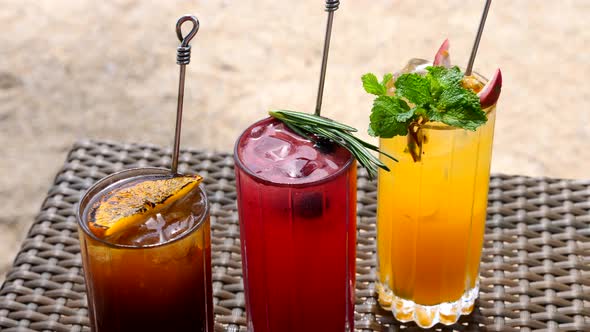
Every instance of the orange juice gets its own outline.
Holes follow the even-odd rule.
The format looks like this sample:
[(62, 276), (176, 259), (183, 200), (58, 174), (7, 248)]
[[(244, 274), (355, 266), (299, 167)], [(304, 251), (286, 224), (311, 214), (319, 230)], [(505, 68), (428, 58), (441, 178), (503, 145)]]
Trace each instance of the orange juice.
[(378, 247), (379, 300), (382, 306), (393, 311), (397, 319), (404, 321), (414, 320), (422, 327), (432, 326), (439, 321), (448, 324), (455, 322), (460, 315), (471, 312), (478, 289), (478, 270), (481, 256), (486, 215), (487, 199), (495, 115), (495, 104), (487, 109), (488, 122), (474, 131), (454, 128), (438, 123), (428, 123), (421, 128), (422, 148), (418, 162), (408, 151), (408, 136), (380, 140), (380, 149), (399, 158), (397, 163), (385, 158), (380, 158), (390, 168), (392, 172), (380, 171), (378, 181), (377, 241)]

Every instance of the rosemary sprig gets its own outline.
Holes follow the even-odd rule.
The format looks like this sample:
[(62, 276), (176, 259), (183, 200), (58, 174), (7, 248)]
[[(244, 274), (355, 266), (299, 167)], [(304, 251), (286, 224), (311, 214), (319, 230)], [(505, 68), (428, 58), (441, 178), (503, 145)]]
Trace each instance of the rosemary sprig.
[(271, 116), (283, 122), (289, 128), (298, 134), (311, 140), (317, 143), (322, 143), (318, 140), (327, 140), (335, 143), (347, 149), (367, 171), (370, 179), (375, 179), (378, 167), (388, 171), (390, 169), (380, 160), (369, 151), (371, 150), (380, 153), (393, 160), (398, 161), (392, 156), (382, 151), (376, 146), (362, 140), (352, 135), (352, 133), (358, 131), (354, 128), (324, 117), (306, 113), (284, 110), (276, 110), (268, 112)]

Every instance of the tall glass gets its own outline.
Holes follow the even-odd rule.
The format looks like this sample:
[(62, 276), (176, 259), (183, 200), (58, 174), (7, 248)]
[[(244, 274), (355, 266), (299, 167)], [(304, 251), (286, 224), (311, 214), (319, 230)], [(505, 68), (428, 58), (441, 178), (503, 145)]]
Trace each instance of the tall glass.
[(341, 147), (333, 146), (322, 151), (314, 147), (313, 143), (293, 133), (281, 123), (272, 119), (265, 119), (247, 128), (237, 141), (234, 156), (236, 164), (236, 176), (242, 257), (247, 309), (248, 332), (352, 331), (354, 322), (355, 258), (356, 232), (356, 163), (350, 153)]
[[(202, 187), (192, 190), (183, 201), (161, 216), (167, 223), (156, 235), (138, 230), (125, 235), (124, 244), (110, 242), (95, 235), (89, 228), (92, 207), (112, 190), (136, 181), (170, 175), (170, 171), (156, 168), (143, 168), (123, 171), (100, 180), (83, 196), (78, 209), (79, 234), (88, 299), (91, 328), (92, 332), (165, 331), (179, 331), (212, 332), (213, 328), (209, 207), (205, 192)], [(192, 218), (193, 226), (180, 234), (174, 235), (185, 218)]]
[[(429, 327), (437, 323), (451, 324), (457, 321), (460, 315), (470, 313), (478, 293), (478, 279), (485, 224), (495, 113), (495, 105), (486, 109), (488, 121), (475, 132), (434, 123), (423, 126), (420, 133), (422, 141), (422, 152), (417, 162), (408, 151), (409, 137), (397, 137), (380, 140), (380, 149), (399, 158), (398, 164), (385, 158), (380, 159), (390, 167), (391, 172), (380, 171), (378, 179), (378, 195), (377, 232), (379, 271), (379, 302), (385, 308), (392, 311), (397, 319), (404, 322), (413, 321), (423, 327)], [(412, 72), (416, 65), (423, 65), (426, 61), (413, 59), (403, 72)], [(478, 77), (484, 84), (485, 79)]]

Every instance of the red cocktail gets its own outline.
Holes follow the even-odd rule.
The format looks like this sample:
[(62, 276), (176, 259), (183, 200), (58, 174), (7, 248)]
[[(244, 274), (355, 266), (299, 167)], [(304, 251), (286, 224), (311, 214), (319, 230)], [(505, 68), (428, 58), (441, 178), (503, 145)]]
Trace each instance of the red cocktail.
[(347, 150), (335, 144), (324, 144), (320, 147), (291, 131), (281, 122), (269, 118), (256, 123), (247, 129), (237, 141), (234, 156), (236, 163), (236, 182), (238, 194), (243, 270), (246, 294), (248, 329), (255, 332), (276, 331), (330, 331), (339, 332), (353, 330), (354, 312), (356, 221), (356, 162)]

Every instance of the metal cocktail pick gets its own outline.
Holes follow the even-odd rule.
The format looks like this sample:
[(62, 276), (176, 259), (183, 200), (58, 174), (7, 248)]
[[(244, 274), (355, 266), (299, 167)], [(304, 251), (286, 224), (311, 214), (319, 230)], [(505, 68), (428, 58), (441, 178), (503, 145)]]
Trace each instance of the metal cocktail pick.
[(467, 67), (465, 72), (465, 76), (471, 75), (475, 59), (479, 45), (482, 35), (484, 27), (492, 0), (487, 0), (481, 17), (479, 26), (475, 40), (473, 46)]
[[(187, 15), (179, 19), (176, 24), (176, 33), (178, 38), (181, 42), (180, 46), (177, 49), (177, 64), (180, 65), (180, 70), (178, 94), (177, 109), (174, 144), (171, 167), (172, 174), (177, 174), (180, 144), (183, 104), (185, 80), (186, 67), (190, 62), (190, 55), (191, 47), (189, 43), (199, 30), (199, 21), (195, 16)], [(193, 26), (189, 33), (184, 38), (182, 35), (181, 25), (188, 21), (192, 22)]]
[(333, 20), (334, 12), (339, 8), (340, 2), (339, 0), (326, 0), (326, 4), (325, 9), (328, 13), (328, 17), (325, 36), (323, 54), (320, 76), (317, 98), (316, 102), (315, 115), (320, 115), (322, 102), (326, 71), (330, 42)]

